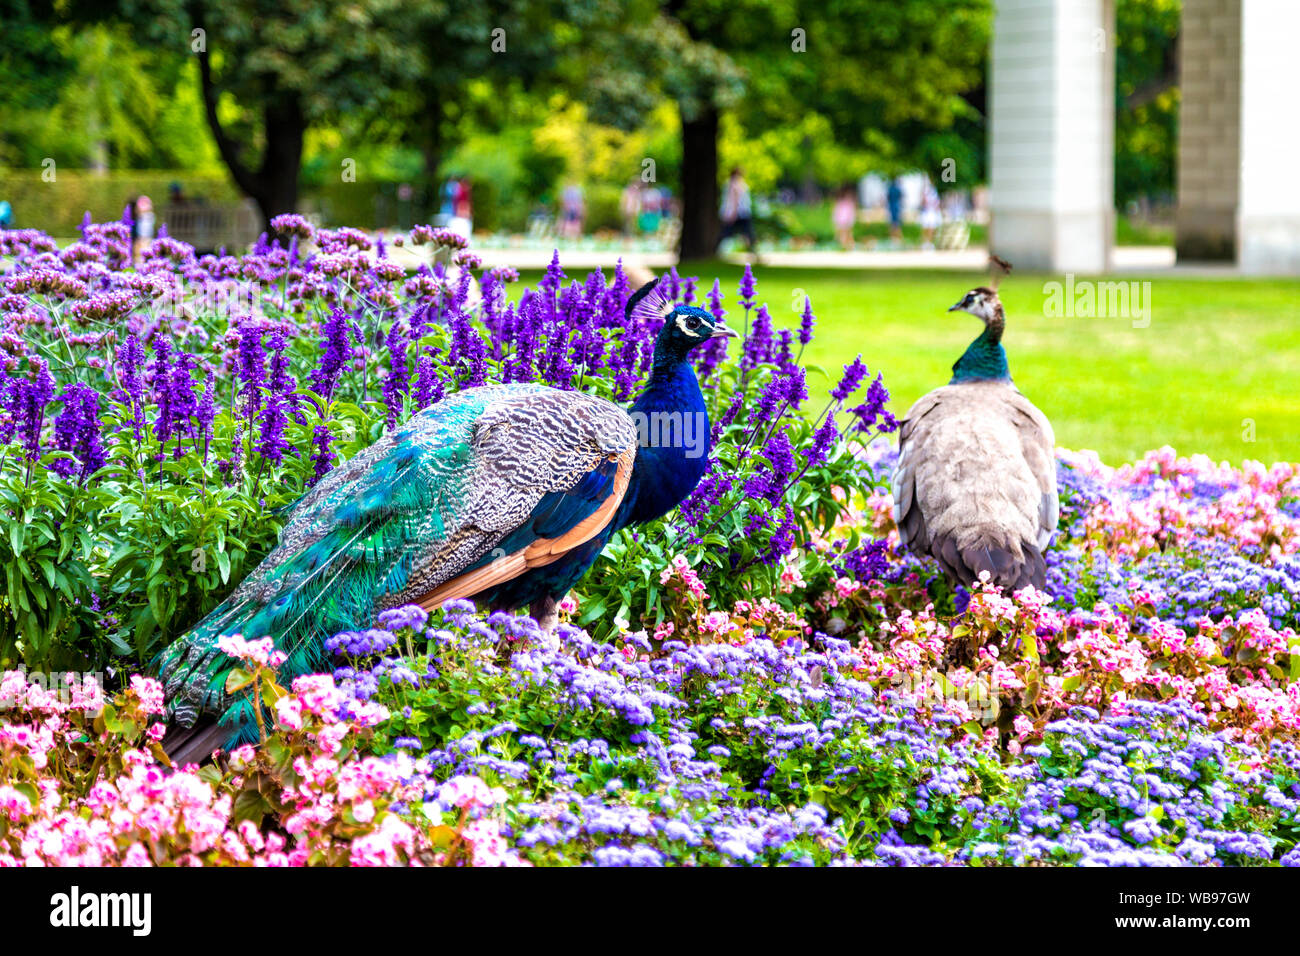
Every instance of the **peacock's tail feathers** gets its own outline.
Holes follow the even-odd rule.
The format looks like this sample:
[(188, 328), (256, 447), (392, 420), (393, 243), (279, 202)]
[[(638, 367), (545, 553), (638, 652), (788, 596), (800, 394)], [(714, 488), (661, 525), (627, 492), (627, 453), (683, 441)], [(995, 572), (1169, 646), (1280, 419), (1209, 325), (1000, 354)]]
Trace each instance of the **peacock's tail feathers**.
[(509, 534), (513, 545), (563, 535), (595, 512), (609, 493), (615, 471), (609, 455), (635, 453), (636, 428), (620, 408), (588, 396), (530, 385), (473, 388), (444, 399), (331, 472), (298, 501), (282, 531), (279, 545), (227, 600), (164, 652), (160, 664), (173, 721), (188, 727), (203, 714), (219, 717), (239, 740), (254, 734), (252, 704), (225, 694), (226, 677), (237, 664), (216, 646), (222, 635), (240, 634), (249, 641), (269, 636), (288, 656), (278, 675), (286, 686), (297, 676), (328, 668), (324, 640), (335, 633), (368, 625), (378, 609), (414, 601), (477, 562), (492, 558), (494, 546)]

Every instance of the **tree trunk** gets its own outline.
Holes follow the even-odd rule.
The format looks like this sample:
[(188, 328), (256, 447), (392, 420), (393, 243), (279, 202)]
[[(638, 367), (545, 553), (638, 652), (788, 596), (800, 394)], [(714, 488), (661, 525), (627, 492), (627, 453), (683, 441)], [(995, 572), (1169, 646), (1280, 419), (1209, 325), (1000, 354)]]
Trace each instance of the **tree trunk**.
[(719, 119), (716, 109), (709, 107), (696, 118), (689, 120), (682, 116), (682, 225), (678, 255), (682, 261), (709, 258), (715, 254), (720, 238), (717, 138)]
[(306, 123), (297, 96), (289, 96), (277, 102), (268, 103), (264, 110), (265, 148), (256, 190), (253, 194), (269, 230), (269, 222), (274, 216), (297, 211), (298, 183)]
[(205, 50), (198, 57), (205, 114), (220, 155), (239, 188), (257, 203), (268, 231), (271, 217), (296, 211), (298, 183), (306, 121), (297, 94), (285, 94), (267, 101), (263, 109), (265, 147), (260, 168), (255, 172), (241, 159), (242, 145), (231, 140), (219, 119), (217, 106), (219, 93), (212, 76), (210, 58)]

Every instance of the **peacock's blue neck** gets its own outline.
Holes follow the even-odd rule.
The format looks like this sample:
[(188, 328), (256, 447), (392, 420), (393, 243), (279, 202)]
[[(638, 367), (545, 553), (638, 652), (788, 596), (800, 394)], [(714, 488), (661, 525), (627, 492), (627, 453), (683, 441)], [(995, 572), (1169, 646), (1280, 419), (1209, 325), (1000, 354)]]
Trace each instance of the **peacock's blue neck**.
[(653, 520), (673, 509), (693, 491), (708, 466), (710, 430), (705, 402), (693, 367), (683, 358), (662, 360), (658, 353), (646, 388), (633, 404), (630, 413), (637, 425), (641, 441), (627, 493), (613, 524), (615, 529)]
[(979, 381), (1010, 381), (1009, 368), (1005, 351), (1000, 341), (1002, 329), (994, 325), (989, 325), (969, 346), (953, 367), (953, 376), (949, 384), (958, 384)]

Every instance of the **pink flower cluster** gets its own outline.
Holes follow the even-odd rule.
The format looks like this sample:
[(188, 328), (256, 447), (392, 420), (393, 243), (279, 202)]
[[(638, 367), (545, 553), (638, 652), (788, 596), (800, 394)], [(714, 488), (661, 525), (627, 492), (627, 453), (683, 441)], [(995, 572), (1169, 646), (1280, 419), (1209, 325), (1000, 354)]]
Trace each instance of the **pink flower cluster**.
[[(491, 866), (520, 864), (487, 811), (501, 803), (505, 795), (474, 777), (457, 777), (444, 788), (445, 803), (456, 819), (452, 827), (406, 818), (397, 808), (420, 805), (424, 788), (404, 755), (389, 759), (362, 755), (354, 739), (388, 716), (384, 708), (348, 700), (328, 676), (302, 676), (275, 705), (279, 730), (262, 750), (246, 744), (205, 770), (170, 767), (156, 740), (162, 726), (150, 719), (163, 711), (163, 693), (158, 681), (134, 675), (123, 693), (106, 703), (91, 685), (66, 699), (11, 671), (0, 674), (0, 690), (14, 705), (0, 720), (0, 866), (44, 865), (147, 866), (163, 864), (281, 866), (322, 865), (437, 865), (448, 861), (442, 830), (467, 851), (456, 862)], [(268, 642), (231, 643), (244, 659), (260, 663), (275, 660)], [(337, 717), (346, 701), (350, 717)]]

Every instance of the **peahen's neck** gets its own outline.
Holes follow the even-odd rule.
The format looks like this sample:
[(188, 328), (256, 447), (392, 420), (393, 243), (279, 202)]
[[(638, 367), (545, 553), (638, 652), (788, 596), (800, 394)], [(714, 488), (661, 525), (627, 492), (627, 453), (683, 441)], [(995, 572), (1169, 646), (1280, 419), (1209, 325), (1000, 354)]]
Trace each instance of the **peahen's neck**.
[(1001, 339), (1004, 327), (1004, 319), (999, 309), (994, 318), (988, 321), (984, 330), (970, 345), (953, 367), (953, 376), (949, 384), (957, 384), (979, 381), (1010, 381), (1009, 367)]
[(657, 349), (649, 382), (629, 411), (639, 431), (641, 442), (625, 500), (614, 522), (615, 529), (653, 520), (673, 509), (693, 491), (708, 465), (710, 430), (706, 407), (694, 369), (684, 357), (660, 355)]

